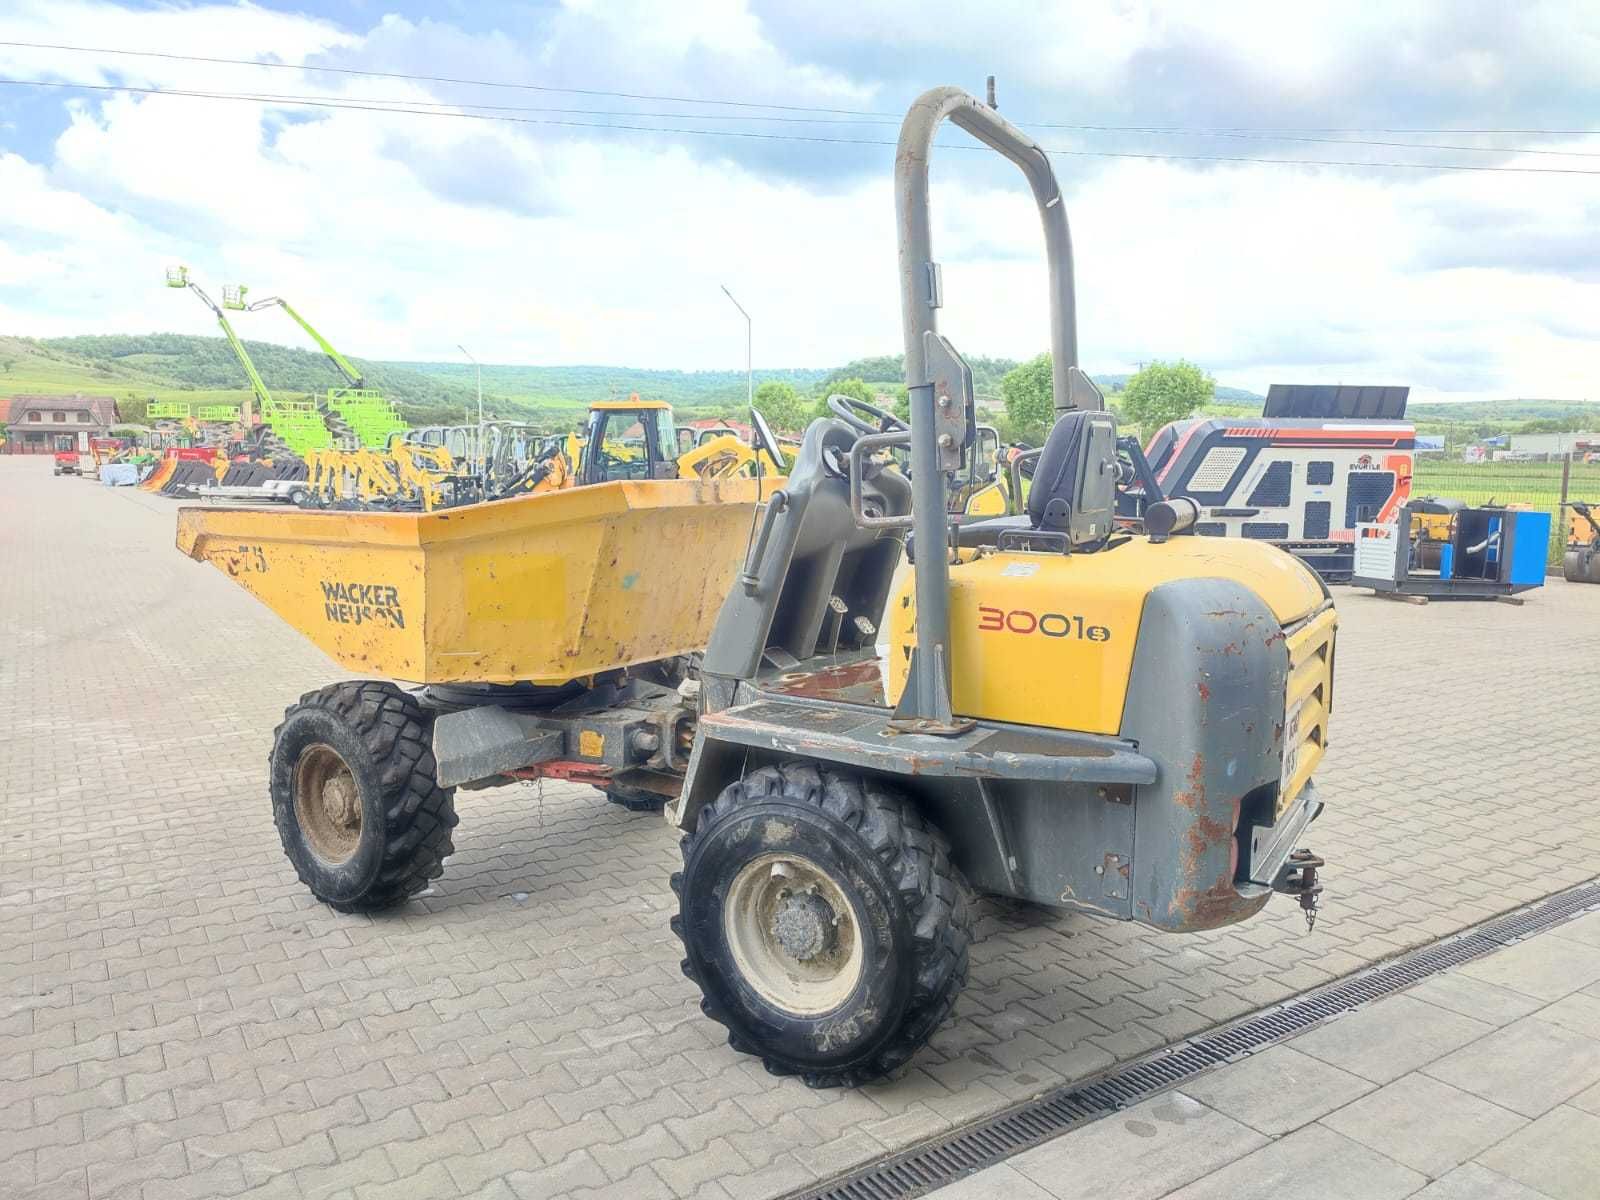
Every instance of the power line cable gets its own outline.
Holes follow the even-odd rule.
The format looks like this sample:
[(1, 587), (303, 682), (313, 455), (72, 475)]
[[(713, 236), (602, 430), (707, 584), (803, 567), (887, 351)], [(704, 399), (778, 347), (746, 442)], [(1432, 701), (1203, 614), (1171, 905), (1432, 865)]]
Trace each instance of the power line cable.
[[(642, 119), (774, 122), (824, 126), (867, 127), (896, 126), (899, 119), (843, 120), (762, 114), (698, 113), (680, 111), (664, 112), (644, 112), (621, 109), (486, 104), (472, 101), (403, 99), (386, 99), (349, 95), (313, 95), (277, 93), (158, 88), (151, 90), (158, 94), (238, 99), (243, 95), (262, 102), (306, 103), (319, 102), (422, 107), (433, 109), (469, 109), (489, 112), (542, 113), (569, 115), (611, 116)], [(98, 88), (116, 85), (77, 84), (55, 81), (20, 81), (46, 86)]]
[(1208, 135), (1222, 133), (1284, 134), (1319, 134), (1349, 132), (1400, 135), (1510, 135), (1536, 136), (1600, 136), (1600, 129), (1500, 128), (1473, 128), (1451, 127), (1437, 128), (1341, 126), (1307, 127), (1126, 125), (1083, 124), (1031, 122), (1035, 127), (1068, 130), (1114, 132), (1137, 132)]
[[(251, 92), (247, 96), (262, 102), (303, 103), (362, 103), (372, 105), (423, 107), (431, 109), (468, 109), (481, 111), (617, 117), (633, 119), (742, 121), (851, 127), (898, 126), (898, 119), (843, 120), (762, 114), (663, 112), (519, 105), (497, 105), (468, 101), (444, 101), (409, 99), (382, 99), (373, 97)], [(1205, 136), (1258, 140), (1462, 152), (1592, 158), (1600, 158), (1600, 152), (1554, 150), (1542, 148), (1406, 142), (1256, 134), (1218, 130), (1207, 132)], [(232, 99), (240, 98), (240, 93), (209, 90), (156, 88), (157, 93)], [(35, 81), (41, 86), (115, 86), (56, 84), (52, 81)], [(1166, 131), (1153, 127), (1141, 131), (1156, 136), (1166, 136)], [(1038, 125), (1033, 128), (1067, 128)]]
[[(1555, 150), (1547, 148), (1499, 146), (1476, 146), (1461, 144), (1321, 137), (1295, 134), (1219, 130), (1193, 130), (1184, 135), (1261, 141), (1312, 144), (1345, 145), (1464, 152), (1514, 154), (1567, 157), (1600, 158), (1600, 152)], [(1155, 129), (1137, 131), (1153, 136), (1177, 136), (1174, 132)], [(1066, 128), (1061, 126), (1034, 125), (1033, 128)]]
[[(325, 73), (362, 77), (678, 103), (886, 119), (897, 123), (904, 114), (879, 111), (759, 102), (710, 97), (692, 97), (583, 88), (572, 88), (508, 81), (474, 79), (338, 67), (117, 48), (0, 40), (0, 47), (53, 50), (75, 53), (154, 58), (164, 60)], [(1122, 125), (1027, 121), (1019, 123), (1039, 128), (1084, 132), (1153, 133), (1180, 135), (1265, 135), (1363, 133), (1394, 135), (1499, 135), (1583, 137), (1600, 135), (1600, 129), (1498, 128), (1494, 129), (1335, 126), (1297, 127)]]
[[(580, 121), (401, 107), (342, 100), (274, 100), (248, 93), (193, 92), (185, 90), (0, 78), (0, 85), (45, 87), (220, 101), (233, 101), (519, 124), (626, 132), (808, 143), (895, 147), (897, 140), (856, 138), (725, 129), (702, 129)], [(1041, 147), (1046, 153), (1056, 156), (1138, 160), (1367, 168), (1465, 172), (1600, 176), (1600, 170), (1577, 168), (1407, 162), (1376, 160), (1341, 160), (1229, 155), (1192, 155), (1148, 152), (1106, 151)], [(977, 145), (940, 143), (941, 148), (967, 151), (983, 149)]]
[(0, 41), (0, 46), (153, 58), (214, 64), (251, 66), (269, 69), (307, 71), (366, 77), (595, 96), (629, 99), (801, 112), (815, 112), (853, 116), (886, 117), (894, 114), (850, 109), (792, 105), (712, 98), (705, 98), (564, 87), (505, 81), (494, 81), (337, 67), (265, 62), (258, 60), (180, 54), (165, 52), (13, 41)]

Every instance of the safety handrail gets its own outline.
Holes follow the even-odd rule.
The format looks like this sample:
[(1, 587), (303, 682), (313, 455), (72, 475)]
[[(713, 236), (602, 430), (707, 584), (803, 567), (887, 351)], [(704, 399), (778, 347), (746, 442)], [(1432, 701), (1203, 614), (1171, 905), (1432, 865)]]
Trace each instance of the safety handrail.
[(881, 449), (909, 446), (911, 436), (909, 431), (898, 430), (891, 432), (859, 435), (850, 451), (848, 466), (851, 511), (856, 524), (864, 528), (889, 529), (903, 529), (912, 527), (913, 518), (911, 514), (896, 516), (872, 516), (865, 511), (863, 486), (866, 455)]

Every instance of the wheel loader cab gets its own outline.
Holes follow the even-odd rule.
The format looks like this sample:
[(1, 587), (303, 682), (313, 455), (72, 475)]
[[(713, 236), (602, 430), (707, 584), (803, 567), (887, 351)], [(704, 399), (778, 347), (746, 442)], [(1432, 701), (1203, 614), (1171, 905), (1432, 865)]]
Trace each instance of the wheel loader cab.
[(590, 406), (579, 472), (579, 483), (584, 485), (622, 480), (677, 479), (677, 442), (671, 407), (663, 402), (642, 401), (634, 397), (624, 402), (596, 402)]

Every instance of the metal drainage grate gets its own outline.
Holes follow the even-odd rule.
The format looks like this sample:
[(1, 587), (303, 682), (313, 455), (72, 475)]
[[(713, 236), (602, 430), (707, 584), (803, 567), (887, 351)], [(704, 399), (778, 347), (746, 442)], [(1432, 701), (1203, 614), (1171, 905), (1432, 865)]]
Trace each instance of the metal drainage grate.
[(1224, 1026), (1079, 1083), (1062, 1088), (919, 1147), (792, 1195), (792, 1200), (910, 1200), (1074, 1128), (1133, 1105), (1217, 1065), (1246, 1056), (1370, 1002), (1402, 990), (1423, 979), (1555, 927), (1600, 906), (1600, 882), (1592, 881), (1466, 930)]

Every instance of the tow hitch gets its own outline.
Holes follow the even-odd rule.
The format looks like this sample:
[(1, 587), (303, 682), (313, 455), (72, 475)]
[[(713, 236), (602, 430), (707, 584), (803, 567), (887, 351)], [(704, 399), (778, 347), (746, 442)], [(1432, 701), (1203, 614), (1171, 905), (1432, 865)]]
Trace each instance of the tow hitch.
[(1300, 906), (1306, 916), (1308, 933), (1314, 929), (1322, 886), (1318, 878), (1318, 869), (1326, 865), (1323, 859), (1307, 849), (1296, 849), (1285, 862), (1272, 886), (1274, 891), (1297, 897)]

